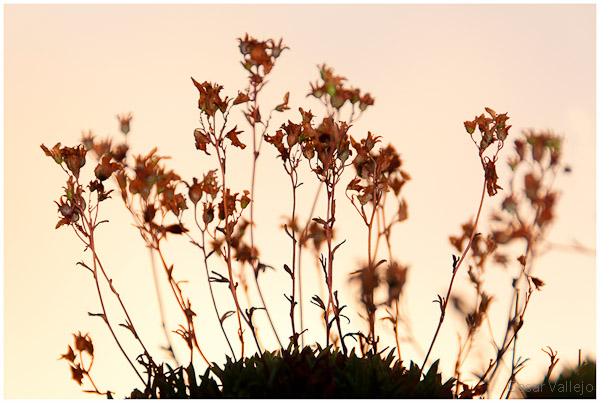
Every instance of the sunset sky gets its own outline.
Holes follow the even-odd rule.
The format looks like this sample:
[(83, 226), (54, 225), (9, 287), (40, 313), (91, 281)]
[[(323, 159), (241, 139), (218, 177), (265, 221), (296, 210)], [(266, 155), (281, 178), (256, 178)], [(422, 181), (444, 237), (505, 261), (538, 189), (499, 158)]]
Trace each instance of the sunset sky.
[[(530, 360), (518, 379), (525, 384), (542, 379), (550, 360), (540, 349), (550, 346), (559, 352), (559, 369), (576, 364), (580, 348), (584, 357), (596, 357), (596, 161), (596, 5), (580, 5), (96, 5), (4, 5), (4, 196), (4, 390), (6, 398), (91, 398), (72, 379), (66, 360), (57, 360), (79, 330), (92, 336), (96, 353), (92, 374), (100, 390), (110, 389), (120, 398), (143, 386), (123, 358), (102, 321), (87, 314), (100, 311), (92, 275), (75, 263), (92, 259), (70, 228), (54, 229), (58, 218), (55, 202), (60, 196), (67, 176), (42, 151), (39, 144), (75, 146), (85, 131), (119, 138), (117, 114), (131, 111), (134, 116), (129, 140), (133, 154), (146, 154), (157, 145), (159, 154), (173, 157), (165, 162), (188, 182), (215, 167), (215, 160), (194, 148), (193, 130), (198, 127), (198, 92), (189, 77), (224, 85), (223, 95), (234, 96), (247, 85), (237, 39), (247, 33), (259, 39), (282, 38), (290, 48), (279, 57), (260, 101), (266, 114), (289, 90), (291, 110), (272, 118), (270, 134), (286, 120), (299, 121), (298, 107), (309, 109), (321, 120), (325, 110), (306, 95), (319, 76), (317, 65), (324, 63), (375, 98), (375, 104), (349, 131), (354, 138), (364, 138), (369, 130), (395, 145), (412, 180), (403, 188), (410, 218), (396, 227), (392, 240), (394, 253), (410, 269), (403, 302), (421, 348), (427, 350), (439, 318), (439, 307), (431, 301), (447, 290), (454, 250), (447, 239), (476, 214), (483, 177), (477, 151), (462, 124), (490, 108), (510, 115), (511, 135), (499, 158), (499, 184), (508, 189), (509, 170), (505, 162), (513, 152), (512, 141), (525, 129), (550, 129), (564, 137), (564, 160), (573, 171), (555, 180), (561, 196), (547, 240), (553, 247), (535, 260), (535, 273), (547, 286), (533, 295), (518, 342), (518, 354)], [(98, 252), (155, 359), (167, 359), (160, 347), (164, 342), (147, 251), (118, 196), (102, 204), (101, 215), (111, 222), (98, 228)], [(282, 217), (290, 214), (290, 186), (273, 147), (264, 143), (258, 165), (255, 201), (257, 243), (264, 259), (276, 268), (259, 278), (280, 336), (289, 337), (289, 306), (281, 294), (289, 293), (290, 281), (282, 268), (289, 258), (289, 240), (281, 230)], [(191, 281), (183, 287), (197, 309), (200, 344), (211, 360), (222, 365), (227, 351), (210, 302), (199, 252), (185, 239), (172, 237), (165, 252), (181, 277)], [(366, 259), (366, 230), (341, 191), (339, 197), (338, 240), (348, 239), (336, 256), (336, 283), (342, 303), (358, 309), (358, 291), (347, 283), (347, 275)], [(491, 265), (486, 273), (486, 286), (496, 297), (489, 314), (496, 339), (506, 324), (512, 277), (518, 268), (516, 259), (507, 270)], [(464, 320), (451, 313), (444, 325), (431, 357), (440, 359), (444, 377), (452, 377), (459, 335), (465, 335)], [(488, 330), (482, 328), (478, 344), (462, 374), (467, 382), (493, 355)], [(228, 162), (229, 185), (237, 192), (251, 187), (248, 155), (244, 156)], [(298, 214), (306, 221), (317, 186), (307, 171)], [(310, 341), (324, 341), (317, 310), (305, 299)], [(183, 320), (164, 281), (170, 331)], [(488, 232), (491, 210), (502, 202), (502, 193), (485, 201), (481, 230)], [(407, 342), (402, 349), (403, 360), (421, 363), (425, 355)], [(278, 347), (266, 321), (259, 321), (263, 341), (269, 350)], [(312, 257), (306, 253), (304, 269), (309, 286), (317, 281)], [(457, 277), (456, 292), (472, 295), (465, 269)], [(125, 329), (118, 329), (133, 358), (140, 353)], [(240, 128), (249, 129), (240, 111), (230, 117)], [(187, 346), (174, 335), (178, 356), (184, 358)], [(223, 286), (218, 302), (227, 307), (231, 300)], [(353, 316), (350, 328), (365, 330), (364, 322)], [(90, 157), (83, 171), (90, 175), (95, 165)], [(353, 174), (350, 168), (342, 182), (343, 189)], [(194, 222), (190, 211), (185, 212), (183, 222)], [(587, 252), (577, 252), (568, 245), (582, 245)], [(384, 332), (387, 344), (393, 343), (389, 329)], [(249, 132), (239, 138), (250, 145)], [(315, 215), (324, 215), (322, 202)], [(230, 320), (231, 335), (235, 334), (234, 320)]]

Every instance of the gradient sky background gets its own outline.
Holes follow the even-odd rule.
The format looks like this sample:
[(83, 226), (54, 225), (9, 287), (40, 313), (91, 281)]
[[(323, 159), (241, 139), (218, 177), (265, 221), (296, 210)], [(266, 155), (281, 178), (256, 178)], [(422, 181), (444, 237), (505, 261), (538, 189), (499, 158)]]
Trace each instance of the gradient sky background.
[[(102, 321), (86, 314), (100, 310), (91, 276), (74, 263), (92, 260), (70, 229), (53, 230), (57, 220), (56, 204), (66, 176), (39, 148), (40, 143), (74, 145), (88, 128), (99, 136), (118, 135), (117, 113), (132, 111), (132, 153), (146, 153), (156, 145), (162, 155), (174, 156), (167, 164), (185, 179), (200, 177), (215, 163), (194, 148), (193, 131), (198, 125), (197, 92), (190, 79), (220, 82), (231, 97), (246, 86), (236, 39), (247, 32), (260, 39), (283, 37), (290, 49), (279, 58), (262, 98), (263, 110), (276, 105), (289, 90), (291, 111), (274, 119), (271, 128), (289, 119), (297, 121), (299, 106), (324, 116), (317, 103), (304, 97), (318, 76), (317, 64), (326, 62), (353, 85), (371, 93), (377, 101), (350, 131), (356, 139), (370, 130), (394, 144), (413, 179), (402, 189), (409, 206), (409, 220), (398, 226), (392, 242), (396, 257), (411, 266), (404, 300), (417, 339), (426, 350), (437, 324), (440, 309), (430, 301), (447, 290), (453, 249), (447, 240), (476, 212), (482, 178), (477, 152), (462, 124), (487, 107), (510, 114), (512, 140), (525, 128), (550, 129), (564, 136), (564, 159), (574, 171), (555, 182), (561, 193), (557, 217), (547, 239), (553, 243), (595, 246), (595, 109), (595, 7), (591, 5), (372, 5), (185, 5), (179, 6), (5, 5), (5, 238), (4, 385), (6, 398), (90, 398), (71, 379), (66, 361), (58, 361), (77, 331), (90, 332), (97, 354), (92, 374), (99, 388), (113, 390), (119, 398), (141, 385), (118, 351)], [(596, 357), (596, 289), (595, 256), (557, 248), (536, 259), (535, 273), (548, 284), (533, 296), (519, 340), (519, 354), (532, 359), (519, 378), (524, 384), (541, 378), (549, 361), (541, 349), (549, 345), (560, 353), (559, 369), (577, 363), (578, 351)], [(111, 220), (98, 230), (99, 253), (155, 358), (165, 359), (159, 348), (163, 340), (147, 254), (118, 197), (104, 204), (102, 216)], [(289, 185), (275, 154), (267, 143), (259, 161), (256, 198), (257, 220), (256, 237), (264, 259), (279, 268), (288, 260), (289, 242), (279, 229), (284, 214), (289, 214)], [(222, 364), (226, 350), (208, 301), (198, 253), (183, 239), (173, 239), (165, 252), (181, 277), (191, 280), (185, 291), (200, 314), (196, 325), (207, 328), (198, 337), (210, 360)], [(346, 277), (363, 257), (366, 234), (356, 213), (341, 195), (339, 229), (349, 239), (336, 256), (342, 301), (356, 307), (356, 290), (348, 287)], [(280, 334), (289, 335), (288, 306), (281, 294), (290, 287), (282, 269), (262, 276), (266, 298)], [(501, 268), (489, 267), (485, 282), (498, 297), (489, 314), (498, 338), (506, 322), (511, 276)], [(445, 323), (432, 356), (440, 358), (445, 377), (452, 376), (459, 332), (464, 335), (464, 323), (453, 314)], [(462, 377), (472, 380), (468, 368), (478, 369), (493, 355), (486, 329)], [(248, 158), (230, 166), (231, 187), (238, 190), (249, 188)], [(300, 214), (305, 220), (315, 188), (307, 175)], [(402, 357), (421, 363), (424, 355), (405, 343)], [(485, 230), (491, 207), (501, 202), (501, 196), (486, 200), (481, 228)], [(266, 322), (259, 322), (268, 348), (276, 346)], [(458, 277), (457, 291), (469, 291), (465, 270)], [(174, 309), (168, 325), (174, 330), (183, 317)], [(133, 357), (139, 353), (124, 329), (122, 334)], [(500, 163), (500, 185), (508, 178), (507, 167)], [(305, 314), (316, 318), (317, 308), (306, 303)], [(504, 161), (513, 151), (511, 140), (501, 156)], [(316, 272), (307, 254), (305, 273)], [(313, 322), (314, 337), (323, 338), (321, 328)], [(185, 354), (184, 344), (177, 341), (179, 357)], [(364, 329), (364, 324), (355, 318), (352, 327)], [(90, 159), (85, 168), (89, 174), (94, 165)], [(220, 303), (229, 304), (225, 290)], [(241, 114), (234, 119), (242, 127)]]

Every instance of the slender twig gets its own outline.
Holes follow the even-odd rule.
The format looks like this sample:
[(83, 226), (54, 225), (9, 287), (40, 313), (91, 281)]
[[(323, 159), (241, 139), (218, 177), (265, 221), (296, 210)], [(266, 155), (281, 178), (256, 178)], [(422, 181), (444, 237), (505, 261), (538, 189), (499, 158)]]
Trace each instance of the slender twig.
[(93, 230), (92, 230), (90, 225), (91, 223), (87, 222), (89, 229), (90, 227), (89, 241), (88, 246), (93, 254), (93, 273), (97, 291), (103, 314), (103, 318), (108, 327), (111, 334), (117, 345), (136, 374), (144, 384), (147, 388), (147, 384), (123, 348), (117, 337), (111, 324), (110, 323), (106, 309), (104, 303), (98, 277), (98, 266), (99, 260), (96, 254), (95, 249)]
[(461, 264), (464, 260), (471, 246), (474, 239), (477, 234), (476, 231), (485, 196), (486, 186), (486, 182), (484, 179), (482, 194), (472, 232), (469, 242), (458, 262), (455, 264), (447, 293), (446, 298), (439, 302), (441, 311), (440, 319), (431, 343), (420, 370), (422, 372), (426, 364), (434, 345), (444, 320), (449, 299), (451, 294), (452, 288), (456, 275)]
[(160, 314), (161, 320), (161, 324), (167, 344), (166, 350), (169, 352), (174, 361), (176, 366), (179, 367), (179, 362), (176, 357), (173, 349), (172, 344), (169, 333), (167, 330), (166, 322), (166, 318), (164, 312), (162, 297), (158, 280), (157, 270), (154, 257), (153, 249), (149, 248), (148, 250), (149, 252), (152, 270), (157, 300), (159, 307)]
[[(244, 357), (244, 348), (243, 329), (241, 320), (242, 316), (249, 326), (259, 352), (262, 353), (259, 341), (258, 341), (254, 327), (251, 322), (250, 318), (247, 318), (243, 313), (238, 300), (236, 286), (234, 282), (231, 258), (231, 236), (229, 232), (230, 228), (229, 211), (227, 203), (226, 170), (226, 156), (225, 149), (221, 148), (222, 140), (215, 138), (214, 146), (216, 151), (221, 173), (222, 185), (223, 202), (225, 217), (225, 229), (226, 251), (223, 255), (226, 261), (229, 279), (229, 287), (236, 306), (236, 311), (239, 329), (238, 334), (241, 344), (241, 356)], [(223, 152), (223, 156), (221, 156), (221, 151)]]
[[(300, 326), (301, 334), (301, 345), (303, 349), (305, 343), (304, 338), (304, 326), (303, 315), (302, 272), (301, 268), (302, 254), (303, 246), (306, 241), (306, 233), (312, 221), (322, 186), (323, 186), (323, 182), (319, 182), (319, 184), (307, 219), (300, 236), (300, 240), (298, 248), (298, 278), (299, 300)], [(321, 288), (322, 284), (319, 280), (319, 285)]]
[(212, 301), (215, 313), (219, 322), (220, 327), (225, 338), (229, 348), (232, 354), (234, 361), (237, 361), (236, 357), (228, 336), (224, 328), (222, 318), (219, 312), (214, 295), (208, 267), (208, 256), (206, 252), (206, 245), (205, 236), (206, 228), (203, 229), (199, 224), (197, 218), (197, 208), (198, 207), (194, 206), (194, 217), (197, 227), (200, 229), (202, 238), (202, 245), (197, 244), (192, 238), (192, 242), (202, 250), (205, 270), (207, 276), (207, 280)]
[[(508, 384), (508, 391), (506, 399), (508, 399), (512, 390), (512, 386), (515, 380), (516, 372), (515, 373), (516, 365), (516, 352), (518, 337), (518, 332), (515, 332), (515, 334), (512, 351), (511, 374)], [(519, 308), (518, 304), (519, 300), (519, 292), (517, 291), (515, 302), (515, 306), (514, 317), (517, 317), (519, 312)], [(502, 396), (504, 391), (499, 395)]]
[(291, 271), (292, 283), (292, 287), (290, 315), (292, 332), (292, 341), (295, 347), (298, 347), (297, 333), (295, 324), (296, 286), (296, 247), (297, 241), (296, 236), (296, 232), (294, 227), (296, 222), (296, 190), (298, 186), (297, 183), (297, 173), (295, 169), (296, 165), (290, 159), (290, 170), (284, 165), (286, 171), (290, 177), (292, 188), (292, 209), (291, 222), (292, 228), (291, 232), (292, 244), (292, 267)]
[(149, 249), (150, 258), (157, 300), (159, 307), (159, 311), (161, 318), (161, 322), (167, 344), (167, 348), (176, 365), (179, 366), (179, 362), (176, 357), (174, 352), (173, 345), (166, 327), (166, 321), (160, 288), (158, 281), (158, 276), (155, 263), (152, 245), (150, 241), (141, 228), (144, 228), (143, 223), (133, 209), (127, 193), (124, 193), (122, 199), (125, 205), (125, 206), (133, 218), (143, 240), (145, 242)]
[[(256, 253), (254, 246), (254, 224), (255, 184), (256, 170), (257, 162), (259, 155), (256, 144), (256, 124), (258, 103), (257, 99), (258, 93), (257, 86), (253, 85), (253, 96), (252, 98), (254, 106), (253, 111), (253, 122), (252, 126), (253, 140), (253, 159), (251, 175), (251, 189), (252, 201), (250, 204), (250, 243), (251, 257), (250, 262), (253, 267), (255, 284), (263, 307), (267, 316), (267, 318), (279, 345), (283, 351), (283, 346), (278, 335), (263, 296), (261, 288), (258, 281), (258, 269), (257, 271), (258, 260), (255, 255)], [(263, 137), (261, 135), (261, 143)]]
[[(533, 260), (535, 255), (534, 250), (534, 242), (532, 237), (528, 237), (526, 241), (525, 259), (527, 263), (527, 270), (521, 270), (518, 276), (514, 282), (513, 291), (508, 317), (506, 330), (502, 344), (503, 349), (506, 344), (508, 336), (510, 332), (513, 321), (515, 320), (517, 316), (512, 316), (511, 312), (514, 305), (518, 305), (518, 293), (520, 280), (522, 279), (523, 275), (528, 276), (532, 269), (533, 265)], [(536, 210), (535, 215), (530, 228), (534, 228), (539, 218), (540, 209), (539, 206)], [(497, 361), (490, 377), (490, 383), (491, 383), (499, 367), (499, 363)]]
[[(368, 229), (368, 258), (367, 269), (375, 277), (375, 270), (374, 263), (376, 255), (372, 251), (372, 235), (373, 223), (376, 212), (379, 206), (379, 199), (377, 195), (377, 180), (374, 178), (373, 189), (373, 197), (372, 201), (373, 205), (370, 218), (367, 223)], [(376, 307), (374, 299), (374, 288), (371, 288), (366, 300), (367, 313), (369, 324), (369, 331), (372, 344), (373, 353), (377, 354), (377, 340), (375, 332), (375, 321)], [(377, 174), (377, 167), (374, 176), (376, 179), (378, 172)]]

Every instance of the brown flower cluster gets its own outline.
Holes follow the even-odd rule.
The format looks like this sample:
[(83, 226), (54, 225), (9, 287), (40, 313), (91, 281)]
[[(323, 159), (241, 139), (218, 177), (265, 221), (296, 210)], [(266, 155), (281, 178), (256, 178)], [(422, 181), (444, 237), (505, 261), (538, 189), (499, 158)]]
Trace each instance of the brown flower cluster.
[[(243, 264), (249, 262), (258, 257), (259, 253), (258, 249), (255, 246), (253, 251), (250, 245), (244, 240), (244, 236), (247, 234), (246, 230), (251, 223), (242, 217), (235, 225), (230, 225), (230, 229), (234, 231), (229, 235), (230, 243), (230, 247), (234, 253), (233, 258), (237, 261)], [(226, 241), (226, 237), (215, 237), (211, 242), (211, 248), (219, 255), (223, 255), (222, 249)], [(258, 275), (258, 272), (254, 274)], [(258, 268), (259, 265), (255, 266)]]
[[(502, 202), (502, 212), (493, 216), (498, 226), (494, 233), (495, 241), (499, 244), (505, 244), (517, 239), (533, 242), (539, 238), (544, 230), (553, 220), (555, 216), (555, 206), (558, 199), (558, 192), (552, 189), (553, 179), (560, 168), (561, 138), (550, 132), (526, 131), (523, 137), (515, 140), (516, 155), (509, 159), (509, 165), (514, 173), (508, 194)], [(524, 217), (533, 217), (532, 222), (527, 222)], [(570, 170), (565, 168), (566, 173)]]
[(244, 38), (238, 38), (240, 51), (245, 59), (241, 62), (245, 69), (251, 73), (250, 79), (252, 84), (256, 86), (263, 83), (264, 77), (269, 74), (273, 67), (277, 58), (281, 55), (282, 51), (289, 48), (283, 44), (283, 38), (277, 43), (272, 39), (265, 41), (260, 41), (246, 34)]
[(61, 143), (57, 143), (52, 149), (48, 149), (44, 144), (40, 145), (46, 155), (53, 158), (57, 164), (61, 165), (64, 162), (68, 169), (78, 180), (79, 177), (80, 169), (86, 164), (86, 150), (84, 146), (80, 145), (73, 147), (61, 147)]
[[(327, 238), (325, 231), (322, 226), (312, 220), (308, 227), (304, 238), (300, 238), (300, 243), (305, 244), (308, 240), (312, 240), (312, 247), (316, 255), (321, 249), (323, 242), (326, 242)], [(332, 238), (335, 238), (335, 229), (332, 229)]]
[[(85, 165), (87, 149), (82, 145), (72, 147), (61, 147), (59, 142), (52, 149), (48, 149), (43, 143), (41, 147), (45, 154), (53, 159), (56, 163), (60, 165), (69, 176), (64, 188), (64, 193), (56, 203), (60, 214), (60, 219), (55, 227), (58, 228), (63, 225), (75, 225), (83, 234), (85, 232), (84, 228), (78, 223), (81, 217), (85, 212), (87, 205), (84, 195), (85, 191), (79, 183), (79, 177), (81, 168)], [(88, 186), (91, 192), (97, 192), (98, 203), (108, 198), (111, 191), (106, 192), (102, 182), (109, 178), (115, 172), (124, 168), (121, 164), (114, 162), (110, 162), (111, 156), (105, 155), (94, 171), (97, 179), (90, 182)], [(63, 162), (67, 169), (62, 166)]]
[(332, 174), (333, 170), (338, 171), (352, 154), (348, 133), (349, 126), (344, 122), (337, 122), (331, 117), (326, 117), (318, 127), (314, 127), (312, 121), (314, 117), (312, 113), (299, 108), (302, 118), (302, 123), (296, 124), (289, 121), (280, 128), (274, 136), (265, 135), (265, 140), (277, 148), (284, 163), (289, 159), (292, 148), (298, 143), (304, 157), (309, 161), (312, 169), (321, 180), (325, 180)]
[[(308, 225), (302, 237), (303, 229), (298, 226), (297, 219), (293, 224), (290, 217), (285, 217), (285, 222), (282, 226), (287, 233), (291, 228), (295, 234), (296, 238), (301, 246), (310, 248), (318, 258), (320, 250), (327, 238), (326, 233), (322, 225), (312, 220)], [(331, 228), (332, 238), (335, 238), (335, 228)]]
[[(172, 170), (166, 170), (164, 166), (158, 163), (166, 157), (156, 155), (156, 147), (145, 156), (139, 155), (135, 157), (135, 162), (133, 166), (134, 175), (131, 179), (124, 173), (119, 176), (119, 183), (121, 187), (127, 181), (129, 192), (133, 195), (137, 194), (147, 202), (151, 194), (160, 198), (160, 205), (167, 211), (172, 211), (175, 215), (179, 215), (180, 211), (187, 208), (185, 203), (185, 199), (181, 193), (176, 193), (176, 187), (181, 181), (179, 176)], [(125, 190), (123, 186), (121, 190)]]
[(351, 142), (357, 153), (357, 155), (353, 161), (353, 164), (356, 169), (357, 175), (348, 185), (347, 190), (357, 192), (356, 197), (361, 206), (369, 202), (378, 204), (382, 195), (392, 189), (397, 197), (406, 182), (410, 179), (410, 175), (401, 169), (402, 161), (394, 147), (390, 144), (384, 148), (380, 148), (377, 153), (372, 152), (373, 147), (379, 140), (379, 136), (374, 136), (369, 132), (367, 138), (357, 142), (351, 137)]
[(391, 306), (393, 301), (398, 301), (402, 293), (407, 280), (408, 266), (400, 264), (396, 262), (391, 262), (393, 263), (389, 264), (386, 270), (385, 282), (386, 282), (388, 289), (388, 298), (385, 304)]
[[(492, 118), (488, 118), (483, 113), (472, 121), (465, 121), (464, 125), (472, 140), (478, 148), (481, 161), (485, 174), (485, 180), (487, 191), (490, 196), (497, 194), (498, 189), (503, 189), (497, 184), (498, 178), (495, 165), (499, 151), (503, 148), (504, 142), (508, 136), (508, 132), (511, 126), (505, 124), (509, 118), (507, 113), (502, 114), (498, 114), (493, 110), (486, 107), (485, 110)], [(488, 147), (495, 142), (499, 142), (497, 148), (491, 159), (483, 154)], [(473, 136), (476, 128), (479, 128), (481, 139), (479, 145)]]
[[(398, 153), (391, 144), (373, 151), (380, 138), (368, 132), (367, 137), (357, 142), (350, 136), (351, 145), (356, 151), (356, 156), (352, 163), (356, 170), (356, 176), (346, 187), (346, 195), (362, 218), (368, 230), (368, 262), (363, 268), (353, 273), (351, 280), (357, 280), (361, 286), (360, 302), (364, 305), (370, 329), (366, 340), (376, 352), (378, 339), (375, 335), (376, 310), (381, 304), (375, 301), (376, 290), (387, 282), (388, 299), (382, 303), (391, 308), (396, 301), (395, 313), (386, 308), (388, 315), (385, 319), (392, 322), (396, 335), (398, 331), (399, 315), (398, 305), (406, 279), (408, 267), (400, 265), (393, 257), (390, 240), (392, 227), (408, 218), (407, 203), (399, 196), (401, 190), (411, 176), (401, 169), (402, 161)], [(386, 195), (391, 189), (399, 206), (392, 218), (386, 218)], [(385, 277), (380, 274), (382, 265), (386, 260), (377, 260), (377, 248), (382, 239), (388, 246), (388, 262), (385, 266)], [(374, 223), (378, 224), (374, 242), (372, 242)]]
[[(471, 245), (471, 256), (476, 267), (482, 272), (485, 270), (485, 265), (487, 258), (493, 254), (496, 250), (498, 245), (497, 245), (494, 234), (490, 233), (487, 237), (483, 237), (479, 234), (476, 234)], [(473, 222), (470, 220), (462, 225), (462, 232), (460, 236), (450, 236), (449, 238), (450, 242), (456, 249), (458, 253), (462, 253), (466, 244), (470, 240), (473, 233)]]
[(479, 145), (480, 155), (485, 151), (487, 147), (497, 141), (501, 144), (504, 142), (508, 135), (508, 131), (511, 127), (510, 125), (506, 126), (506, 122), (509, 118), (506, 113), (502, 114), (498, 114), (493, 110), (486, 107), (485, 110), (491, 117), (490, 119), (483, 114), (476, 116), (473, 121), (465, 121), (464, 126), (471, 137), (477, 146), (477, 144), (473, 138), (474, 131), (478, 127), (481, 134), (481, 139)]
[(119, 122), (120, 126), (120, 131), (125, 135), (129, 134), (130, 128), (130, 123), (133, 117), (132, 113), (130, 112), (126, 114), (121, 114), (117, 115), (117, 118)]
[(494, 298), (481, 289), (481, 280), (476, 276), (472, 270), (468, 271), (471, 282), (475, 284), (478, 292), (478, 303), (471, 312), (467, 313), (465, 318), (469, 334), (474, 334), (479, 330), (487, 314), (490, 304), (494, 299)]
[(94, 351), (93, 344), (88, 334), (82, 335), (80, 331), (77, 335), (73, 334), (75, 341), (74, 343), (75, 349), (78, 353), (80, 358), (83, 352), (86, 352), (91, 359), (92, 357), (89, 368), (85, 369), (81, 363), (76, 363), (78, 357), (75, 353), (73, 348), (69, 344), (67, 353), (61, 355), (60, 359), (65, 359), (70, 363), (70, 367), (72, 374), (72, 379), (76, 381), (81, 386), (84, 375), (88, 375), (91, 368), (91, 364), (93, 363)]
[(61, 218), (58, 222), (55, 228), (58, 228), (63, 225), (70, 225), (72, 224), (77, 225), (81, 215), (84, 214), (86, 203), (83, 197), (83, 188), (74, 182), (72, 177), (70, 177), (67, 182), (67, 186), (62, 188), (65, 190), (65, 195), (61, 196), (58, 202), (54, 202), (57, 204), (59, 213), (61, 214)]
[(193, 78), (191, 78), (194, 84), (199, 91), (198, 108), (209, 116), (214, 117), (217, 111), (225, 114), (228, 104), (228, 97), (222, 98), (219, 94), (224, 87), (220, 85), (207, 82), (199, 83)]
[[(303, 124), (295, 124), (288, 120), (287, 124), (283, 124), (279, 130), (277, 130), (276, 134), (272, 136), (266, 135), (264, 137), (265, 141), (275, 146), (279, 152), (279, 156), (285, 164), (290, 158), (290, 152), (294, 146), (301, 147), (300, 136), (303, 131)], [(314, 154), (314, 147), (311, 145), (307, 145), (302, 151), (304, 155), (308, 158)]]
[(530, 154), (530, 160), (541, 166), (554, 167), (560, 163), (560, 158), (562, 141), (560, 137), (549, 131), (536, 131), (530, 130), (524, 132), (524, 138), (515, 140), (515, 147), (517, 154), (517, 158), (512, 158), (509, 164), (513, 171), (518, 164), (525, 160), (529, 160), (528, 154)]
[(353, 106), (358, 103), (361, 112), (365, 111), (368, 107), (374, 105), (374, 100), (369, 93), (362, 94), (359, 88), (349, 88), (344, 85), (346, 78), (335, 74), (333, 69), (324, 64), (319, 67), (322, 82), (311, 83), (311, 92), (308, 94), (320, 99), (324, 96), (328, 97), (327, 102), (331, 104), (337, 110), (341, 109), (346, 102), (350, 102)]
[[(226, 194), (216, 205), (214, 204), (219, 194), (222, 194), (222, 188), (219, 186), (217, 178), (217, 170), (210, 170), (203, 178), (201, 182), (198, 182), (197, 178), (193, 178), (192, 186), (186, 183), (189, 189), (189, 197), (196, 209), (198, 204), (204, 196), (205, 201), (202, 201), (203, 209), (202, 220), (206, 226), (213, 221), (215, 217), (215, 207), (218, 207), (218, 216), (219, 220), (224, 220), (226, 216), (233, 216), (237, 211), (236, 203), (244, 210), (252, 200), (248, 197), (249, 192), (245, 190), (242, 195), (238, 197), (239, 193), (230, 194), (230, 189), (227, 189)], [(227, 204), (227, 211), (225, 211), (225, 204)]]
[[(523, 325), (524, 314), (533, 291), (541, 289), (545, 284), (541, 279), (530, 275), (530, 268), (548, 225), (554, 218), (554, 208), (559, 194), (551, 188), (560, 166), (561, 138), (548, 131), (525, 131), (523, 136), (514, 141), (516, 155), (509, 158), (508, 164), (512, 172), (507, 193), (501, 204), (501, 209), (492, 214), (492, 230), (486, 238), (476, 234), (471, 245), (473, 265), (468, 268), (469, 279), (476, 291), (476, 301), (474, 307), (470, 310), (465, 309), (461, 298), (453, 296), (454, 306), (465, 316), (468, 332), (464, 342), (460, 347), (455, 369), (455, 378), (459, 379), (461, 366), (469, 352), (472, 339), (486, 315), (489, 304), (494, 298), (483, 290), (483, 275), (488, 258), (492, 255), (495, 262), (507, 267), (510, 262), (519, 261), (516, 277), (510, 277), (514, 291), (512, 304), (519, 308), (511, 311), (505, 336), (498, 353), (499, 358), (509, 350), (512, 338), (518, 333)], [(470, 222), (463, 225), (461, 236), (450, 236), (450, 243), (460, 252), (473, 234), (473, 226)], [(508, 258), (509, 250), (503, 247), (520, 240), (526, 252), (516, 258)], [(516, 373), (520, 367), (513, 362), (512, 372)], [(497, 360), (489, 366), (486, 375), (497, 364)], [(465, 389), (468, 397), (471, 390), (460, 381)], [(520, 282), (522, 278), (526, 279), (524, 291)], [(467, 131), (472, 122), (466, 122)], [(484, 385), (484, 376), (478, 386)], [(491, 372), (490, 379), (494, 376), (496, 372)], [(458, 259), (454, 256), (455, 266)]]
[(408, 266), (400, 264), (394, 261), (390, 264), (386, 264), (384, 273), (380, 273), (377, 269), (386, 262), (382, 259), (371, 270), (366, 266), (350, 274), (350, 280), (358, 282), (361, 288), (361, 292), (360, 301), (366, 306), (367, 314), (373, 314), (380, 304), (375, 302), (372, 296), (379, 287), (383, 285), (387, 286), (387, 298), (383, 303), (391, 308), (393, 302), (398, 300), (401, 296), (407, 280)]
[[(87, 151), (93, 151), (95, 158), (99, 160), (107, 155), (111, 157), (116, 162), (124, 164), (129, 148), (127, 144), (123, 143), (113, 146), (111, 138), (100, 140), (91, 132), (83, 135), (81, 142)], [(129, 130), (129, 121), (127, 124), (127, 130)]]
[[(74, 348), (69, 344), (67, 354), (62, 354), (59, 359), (64, 359), (68, 361), (72, 376), (72, 379), (82, 386), (84, 376), (88, 378), (94, 389), (95, 390), (84, 390), (88, 393), (93, 393), (101, 395), (105, 395), (109, 398), (111, 398), (111, 392), (109, 391), (103, 393), (98, 390), (91, 377), (90, 373), (94, 360), (94, 347), (91, 339), (88, 334), (82, 335), (80, 331), (78, 334), (73, 334), (74, 338)], [(84, 351), (90, 359), (89, 365), (85, 366), (83, 362), (83, 355)]]

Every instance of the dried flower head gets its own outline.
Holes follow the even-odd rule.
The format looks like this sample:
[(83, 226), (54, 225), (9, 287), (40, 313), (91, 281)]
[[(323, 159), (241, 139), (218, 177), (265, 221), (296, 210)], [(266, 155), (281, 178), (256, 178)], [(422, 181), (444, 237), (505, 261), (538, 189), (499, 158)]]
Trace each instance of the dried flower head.
[(130, 123), (133, 118), (133, 116), (131, 112), (126, 113), (128, 114), (120, 114), (116, 116), (118, 121), (119, 121), (120, 127), (120, 131), (125, 135), (127, 135), (130, 131)]

